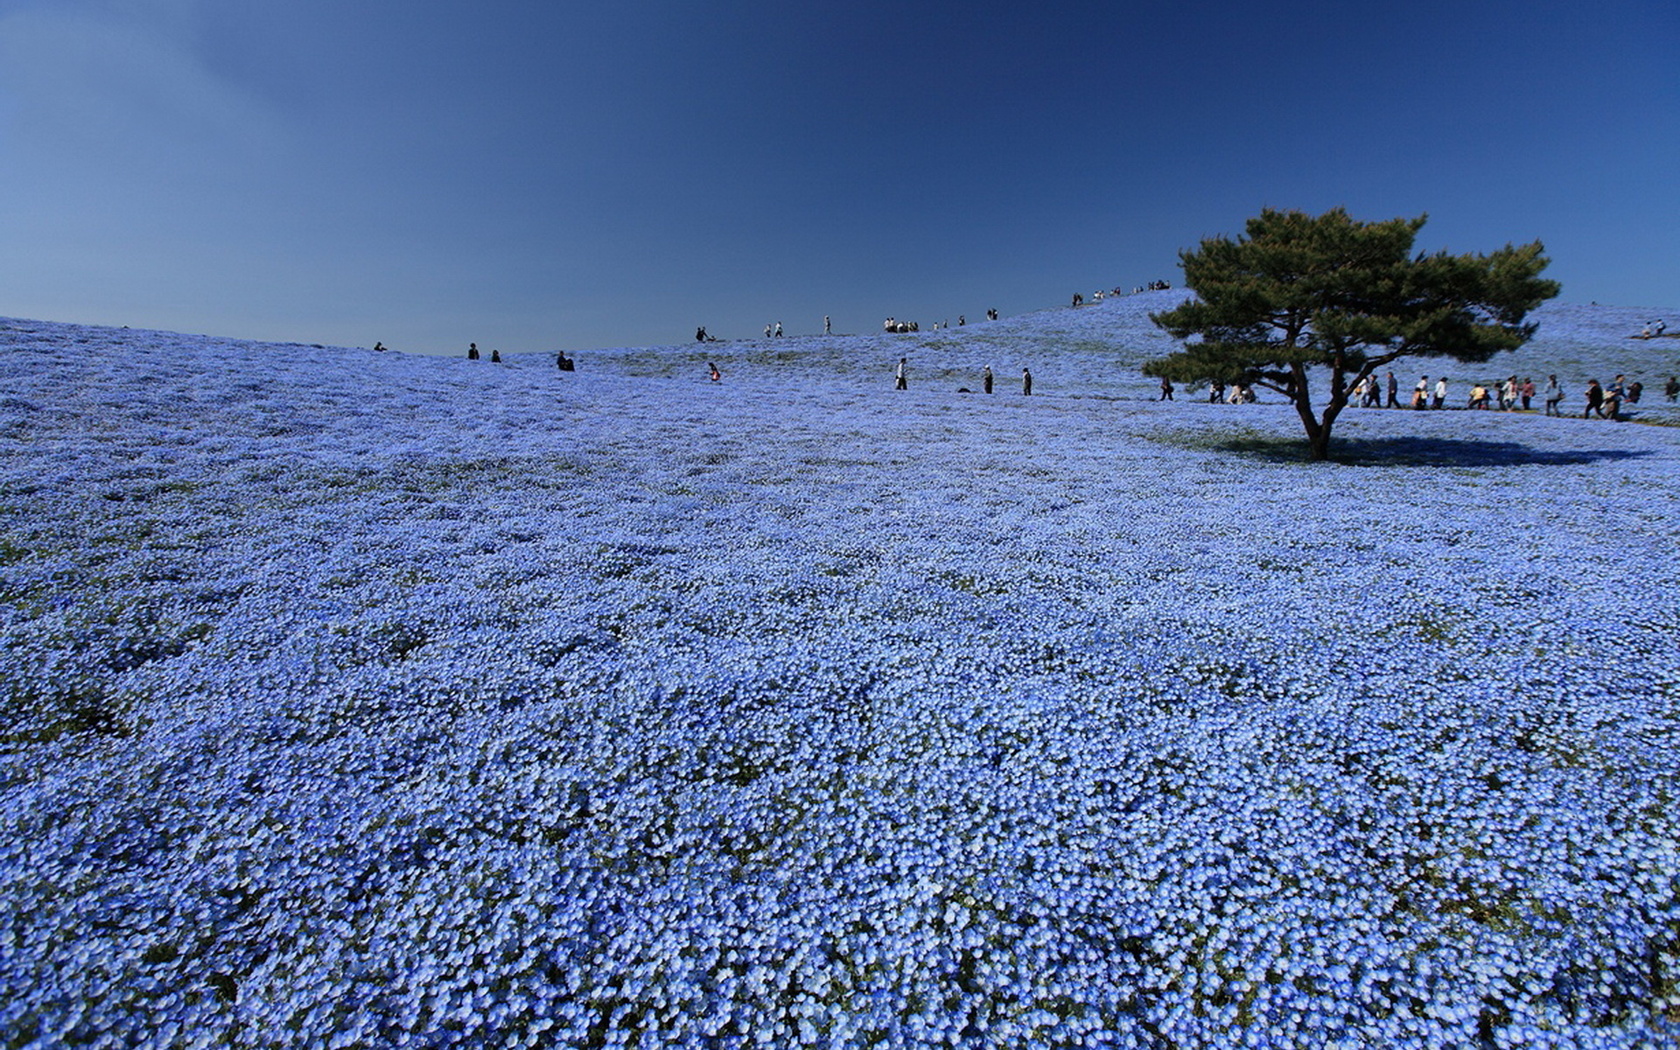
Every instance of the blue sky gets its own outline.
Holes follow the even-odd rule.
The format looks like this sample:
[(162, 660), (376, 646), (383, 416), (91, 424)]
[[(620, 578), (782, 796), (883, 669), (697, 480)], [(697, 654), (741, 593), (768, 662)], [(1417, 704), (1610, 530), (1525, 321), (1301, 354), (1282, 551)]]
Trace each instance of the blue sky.
[(1430, 214), (1418, 248), (1476, 252), (1540, 238), (1568, 300), (1660, 307), (1680, 305), (1680, 7), (1671, 0), (1197, 3), (761, 2), (410, 0), (0, 0), (0, 315), (429, 352), (458, 352), (469, 341), (510, 351), (683, 342), (700, 323), (722, 338), (752, 337), (778, 319), (790, 333), (874, 330), (887, 314), (923, 322), (1045, 308), (1079, 292), (1178, 277), (1177, 252), (1212, 234), (1236, 233), (1259, 208), (1348, 209), (1359, 219)]

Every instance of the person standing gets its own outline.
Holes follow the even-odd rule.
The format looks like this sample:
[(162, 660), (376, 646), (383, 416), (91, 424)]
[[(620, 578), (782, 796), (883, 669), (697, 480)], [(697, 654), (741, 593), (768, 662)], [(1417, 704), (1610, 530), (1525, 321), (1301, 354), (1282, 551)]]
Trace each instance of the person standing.
[(1032, 376), (1028, 367), (1023, 367), (1022, 379), (1023, 389), (1023, 395), (1029, 395), (1032, 393)]
[(783, 327), (781, 321), (776, 321), (774, 328), (774, 337), (779, 338), (783, 336)]
[(1564, 396), (1555, 374), (1550, 374), (1544, 391), (1545, 411), (1545, 416), (1561, 416), (1560, 404)]
[(1525, 377), (1520, 385), (1519, 390), (1523, 410), (1526, 411), (1530, 410), (1531, 402), (1536, 392), (1535, 385), (1530, 377)]
[(829, 316), (825, 314), (824, 321), (824, 335), (832, 335), (831, 324), (831, 320)]
[(1665, 384), (1664, 391), (1666, 400), (1672, 403), (1676, 402), (1680, 395), (1680, 377), (1671, 376)]
[(1447, 381), (1446, 377), (1439, 377), (1434, 385), (1432, 408), (1438, 410), (1443, 408), (1447, 392)]
[(1427, 407), (1429, 384), (1429, 378), (1426, 374), (1415, 385), (1411, 404), (1413, 409), (1421, 410)]
[(475, 342), (473, 343), (469, 343), (469, 348), (466, 355), (469, 360), (480, 360), (480, 354)]
[(895, 389), (900, 390), (907, 390), (907, 358), (902, 356), (897, 367)]
[(991, 365), (984, 366), (982, 379), (984, 392), (987, 394), (993, 393), (994, 377)]
[(1397, 380), (1393, 372), (1389, 371), (1386, 378), (1387, 404), (1387, 408), (1399, 408), (1397, 400)]

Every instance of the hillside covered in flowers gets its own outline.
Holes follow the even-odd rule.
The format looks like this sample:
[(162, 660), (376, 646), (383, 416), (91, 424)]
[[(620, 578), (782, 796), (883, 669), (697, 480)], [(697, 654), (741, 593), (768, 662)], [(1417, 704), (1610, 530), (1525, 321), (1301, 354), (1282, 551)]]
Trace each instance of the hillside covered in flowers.
[[(1634, 339), (1649, 311), (1552, 304), (1532, 345), (1452, 381), (1451, 411), (1348, 410), (1329, 464), (1304, 463), (1298, 422), (1283, 404), (1211, 405), (1198, 390), (1161, 403), (1137, 366), (1170, 347), (1146, 316), (1179, 301), (1170, 290), (936, 331), (596, 350), (563, 374), (549, 354), (505, 352), (501, 363), (16, 321), (0, 322), (0, 1026), (6, 1047), (921, 1047), (1653, 1047), (1680, 1042), (1680, 413), (1660, 389), (1680, 367), (1680, 339)], [(1470, 382), (1513, 374), (1562, 379), (1573, 418), (1461, 409)], [(1624, 422), (1579, 418), (1585, 381), (1622, 373), (1646, 387)]]

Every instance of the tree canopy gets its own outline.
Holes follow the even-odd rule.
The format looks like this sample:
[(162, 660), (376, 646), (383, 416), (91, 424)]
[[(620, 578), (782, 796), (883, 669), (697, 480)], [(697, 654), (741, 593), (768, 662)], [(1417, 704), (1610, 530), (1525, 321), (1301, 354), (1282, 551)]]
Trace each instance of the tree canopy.
[[(1408, 356), (1443, 357), (1477, 363), (1526, 343), (1537, 327), (1524, 321), (1529, 311), (1561, 291), (1558, 282), (1538, 277), (1548, 263), (1540, 243), (1505, 247), (1490, 254), (1412, 254), (1414, 241), (1427, 216), (1364, 223), (1337, 208), (1316, 217), (1297, 211), (1266, 210), (1248, 221), (1245, 238), (1205, 238), (1197, 249), (1180, 252), (1185, 283), (1197, 297), (1150, 319), (1183, 344), (1179, 351), (1146, 363), (1144, 374), (1186, 383), (1207, 381), (1267, 388), (1283, 394), (1293, 403), (1305, 427), (1312, 459), (1327, 459), (1331, 427), (1358, 384), (1381, 367)], [(1316, 367), (1330, 369), (1330, 390), (1321, 414), (1315, 411), (1309, 374)]]

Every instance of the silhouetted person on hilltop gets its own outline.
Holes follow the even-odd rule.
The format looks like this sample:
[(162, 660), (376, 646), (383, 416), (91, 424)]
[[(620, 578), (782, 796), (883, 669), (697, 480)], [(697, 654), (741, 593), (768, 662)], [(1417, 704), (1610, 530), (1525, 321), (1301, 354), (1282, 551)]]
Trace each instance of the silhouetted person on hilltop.
[(493, 348), (491, 358), (491, 363), (501, 363), (501, 359), (499, 354), (499, 350)]
[(467, 353), (467, 358), (470, 360), (480, 360), (480, 355), (476, 343), (470, 343)]
[(575, 371), (575, 362), (567, 356), (564, 351), (559, 351), (557, 358), (557, 367), (559, 371), (570, 372)]

